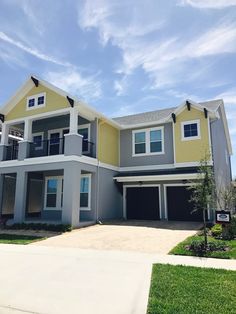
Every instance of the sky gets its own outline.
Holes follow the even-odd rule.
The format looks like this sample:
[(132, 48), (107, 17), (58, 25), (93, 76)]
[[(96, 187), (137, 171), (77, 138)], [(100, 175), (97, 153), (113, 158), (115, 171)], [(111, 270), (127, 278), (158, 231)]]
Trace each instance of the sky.
[[(214, 99), (223, 98), (226, 108), (233, 149), (236, 153), (236, 0), (77, 0), (0, 0), (0, 105), (4, 104), (32, 73), (52, 83), (85, 101), (109, 117), (119, 116), (177, 106), (188, 98), (196, 102)], [(232, 167), (234, 176), (236, 176), (236, 157), (232, 155)]]

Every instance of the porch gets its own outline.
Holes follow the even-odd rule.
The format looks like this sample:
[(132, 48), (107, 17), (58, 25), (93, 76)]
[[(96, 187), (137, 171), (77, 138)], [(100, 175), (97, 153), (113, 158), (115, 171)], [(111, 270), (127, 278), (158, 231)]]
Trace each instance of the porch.
[(75, 227), (90, 225), (96, 220), (95, 216), (96, 196), (95, 185), (96, 173), (80, 169), (78, 166), (68, 164), (64, 169), (59, 169), (39, 171), (18, 171), (15, 173), (10, 173), (2, 174), (0, 178), (1, 188), (1, 217), (9, 220), (9, 223), (34, 223), (57, 224), (69, 224)]
[[(22, 120), (6, 122), (2, 123), (1, 128), (0, 161), (15, 160), (23, 160), (27, 158), (41, 157), (55, 155), (84, 155), (90, 157), (96, 158), (97, 119), (90, 119), (87, 117), (79, 115), (77, 108), (70, 108), (59, 113), (57, 112), (48, 113), (40, 117), (34, 118), (25, 118)], [(12, 138), (11, 134), (15, 132), (18, 136)]]

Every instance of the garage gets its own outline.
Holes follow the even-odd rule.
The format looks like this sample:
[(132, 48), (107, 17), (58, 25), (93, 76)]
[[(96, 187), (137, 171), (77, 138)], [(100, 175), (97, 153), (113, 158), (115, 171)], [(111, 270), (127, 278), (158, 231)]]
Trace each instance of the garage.
[(190, 190), (185, 186), (166, 186), (166, 200), (167, 210), (168, 220), (183, 221), (201, 221), (203, 220), (201, 211), (196, 211), (192, 213), (191, 212), (194, 208), (194, 204), (188, 201), (192, 198), (191, 197), (192, 191)]
[(159, 187), (155, 186), (148, 186), (144, 187), (144, 186), (139, 187), (135, 186), (136, 187), (126, 187), (126, 215), (127, 219), (148, 220), (160, 220), (160, 206), (159, 202), (160, 198), (159, 193)]

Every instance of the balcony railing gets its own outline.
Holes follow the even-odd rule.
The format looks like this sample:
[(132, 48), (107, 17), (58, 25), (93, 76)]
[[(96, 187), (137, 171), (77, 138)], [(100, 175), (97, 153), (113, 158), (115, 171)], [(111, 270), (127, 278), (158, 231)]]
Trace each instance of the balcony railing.
[(18, 155), (19, 145), (17, 144), (12, 144), (7, 146), (6, 147), (6, 155), (5, 160), (13, 160), (18, 159)]
[[(34, 142), (30, 143), (29, 156), (30, 158), (37, 157), (48, 156), (55, 155), (64, 154), (65, 139), (63, 138), (53, 138), (55, 139), (51, 139)], [(94, 143), (91, 142), (86, 140), (83, 140), (82, 149), (82, 154), (91, 157), (95, 157), (95, 152)]]

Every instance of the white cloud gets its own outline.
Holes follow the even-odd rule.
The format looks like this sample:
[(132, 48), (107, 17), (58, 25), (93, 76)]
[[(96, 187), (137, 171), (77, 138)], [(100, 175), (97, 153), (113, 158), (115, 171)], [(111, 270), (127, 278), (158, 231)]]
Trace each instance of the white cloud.
[(65, 70), (67, 71), (48, 72), (45, 76), (47, 80), (58, 87), (75, 95), (79, 98), (83, 98), (89, 100), (95, 99), (100, 97), (102, 93), (101, 84), (96, 78), (97, 75), (91, 76), (82, 76), (78, 71), (74, 70)]
[(55, 64), (68, 67), (69, 66), (73, 66), (68, 62), (61, 61), (49, 55), (39, 52), (37, 49), (27, 46), (21, 42), (14, 39), (10, 37), (3, 32), (0, 32), (0, 40), (1, 40), (16, 47), (33, 56), (44, 61), (50, 62)]
[(209, 9), (207, 8), (216, 9), (220, 9), (236, 5), (236, 0), (180, 0), (178, 4), (178, 5), (183, 6), (190, 6), (201, 9)]
[[(86, 30), (90, 28), (95, 28), (98, 30), (103, 46), (109, 41), (121, 50), (122, 54), (122, 62), (117, 70), (117, 72), (125, 76), (131, 74), (136, 68), (141, 67), (148, 75), (151, 80), (150, 88), (169, 88), (182, 81), (191, 80), (194, 76), (189, 75), (189, 68), (187, 62), (191, 62), (201, 58), (226, 53), (236, 52), (236, 23), (220, 23), (202, 33), (196, 35), (190, 39), (183, 36), (171, 36), (167, 37), (161, 36), (161, 30), (166, 24), (166, 22), (158, 18), (158, 7), (154, 8), (155, 2), (144, 3), (143, 6), (136, 2), (133, 7), (129, 2), (129, 9), (125, 1), (115, 2), (111, 0), (98, 0), (100, 1), (86, 0), (83, 8), (79, 12), (79, 23), (80, 27)], [(119, 94), (123, 85), (119, 82), (115, 82), (115, 87)], [(155, 31), (155, 36), (148, 36)], [(155, 14), (150, 13), (152, 10)]]

